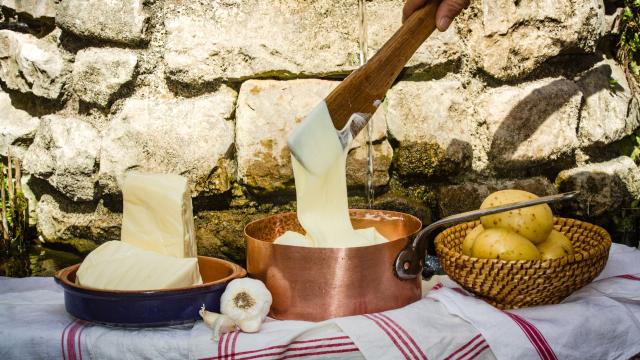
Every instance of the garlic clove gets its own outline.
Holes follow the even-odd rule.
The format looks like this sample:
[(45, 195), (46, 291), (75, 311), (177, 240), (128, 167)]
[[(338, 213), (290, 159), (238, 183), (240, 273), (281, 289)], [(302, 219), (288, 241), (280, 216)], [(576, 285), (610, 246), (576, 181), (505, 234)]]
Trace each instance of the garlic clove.
[(205, 310), (204, 303), (199, 312), (199, 314), (207, 326), (213, 330), (213, 340), (218, 341), (221, 335), (231, 332), (235, 331), (237, 328), (237, 324), (229, 317), (225, 315)]
[(199, 314), (200, 316), (203, 320), (209, 327), (213, 327), (214, 324), (217, 319), (217, 318), (222, 315), (214, 312), (207, 311), (204, 304), (200, 307)]
[(259, 331), (263, 320), (262, 318), (248, 318), (250, 319), (239, 320), (238, 324), (243, 332), (251, 333)]

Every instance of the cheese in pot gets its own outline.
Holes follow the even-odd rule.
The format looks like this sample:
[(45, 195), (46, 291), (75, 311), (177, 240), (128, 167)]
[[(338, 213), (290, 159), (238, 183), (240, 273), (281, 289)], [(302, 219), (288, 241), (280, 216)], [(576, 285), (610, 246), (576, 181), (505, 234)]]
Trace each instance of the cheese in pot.
[[(304, 122), (329, 122), (330, 126), (315, 126), (318, 130), (315, 134), (317, 140), (315, 144), (329, 144), (325, 147), (318, 148), (308, 152), (307, 158), (318, 158), (318, 162), (333, 157), (335, 159), (327, 171), (321, 174), (314, 174), (304, 167), (292, 155), (292, 163), (295, 181), (297, 205), (297, 214), (298, 220), (306, 232), (306, 236), (288, 231), (273, 242), (277, 244), (314, 247), (338, 248), (373, 245), (388, 241), (373, 228), (354, 230), (350, 221), (348, 205), (346, 177), (346, 161), (349, 145), (346, 150), (341, 148), (336, 130), (331, 123), (331, 118), (324, 101), (310, 113)], [(337, 152), (331, 156), (327, 156), (326, 151)], [(338, 148), (334, 145), (338, 141)]]
[(187, 181), (184, 177), (173, 174), (153, 174), (129, 173), (125, 179), (123, 187), (123, 218), (121, 236), (121, 240), (132, 245), (164, 255), (179, 257), (193, 257), (197, 255), (190, 190)]
[(195, 284), (203, 284), (198, 267), (197, 258), (193, 257), (187, 258), (179, 258), (157, 254), (120, 241), (110, 241), (101, 245), (89, 254), (82, 263), (76, 274), (76, 282), (82, 286), (108, 290), (146, 290), (167, 289), (191, 286)]

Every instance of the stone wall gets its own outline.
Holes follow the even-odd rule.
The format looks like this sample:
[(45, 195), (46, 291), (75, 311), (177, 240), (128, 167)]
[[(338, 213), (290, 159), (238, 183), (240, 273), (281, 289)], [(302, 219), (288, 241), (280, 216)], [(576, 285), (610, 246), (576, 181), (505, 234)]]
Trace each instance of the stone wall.
[[(182, 0), (0, 0), (2, 18), (11, 29), (0, 31), (0, 155), (22, 158), (38, 233), (47, 246), (84, 255), (102, 241), (118, 238), (121, 219), (121, 186), (123, 175), (130, 170), (179, 173), (189, 178), (196, 211), (200, 253), (243, 261), (242, 228), (247, 221), (272, 213), (296, 209), (286, 136), (311, 108), (357, 66), (356, 1)], [(640, 197), (640, 168), (619, 151), (619, 143), (640, 127), (640, 104), (622, 69), (611, 57), (611, 41), (616, 31), (616, 2), (597, 0), (520, 1), (476, 0), (446, 33), (434, 33), (416, 53), (374, 117), (376, 207), (412, 212), (427, 221), (476, 207), (493, 190), (510, 187), (523, 188), (541, 195), (576, 189), (583, 191), (578, 202), (557, 208), (558, 212), (611, 226), (612, 214)], [(402, 0), (374, 0), (367, 2), (370, 55), (400, 26)], [(353, 206), (363, 206), (367, 145), (361, 135), (350, 152), (347, 168)]]

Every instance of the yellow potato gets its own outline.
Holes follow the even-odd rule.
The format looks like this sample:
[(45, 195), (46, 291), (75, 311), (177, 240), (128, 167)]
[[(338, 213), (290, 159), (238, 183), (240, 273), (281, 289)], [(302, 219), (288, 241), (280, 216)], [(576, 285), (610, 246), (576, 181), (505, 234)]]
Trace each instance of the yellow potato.
[(524, 237), (504, 228), (491, 228), (483, 231), (476, 239), (472, 248), (472, 257), (507, 260), (534, 260), (540, 258), (540, 254), (535, 245)]
[[(493, 228), (505, 228), (513, 230), (516, 234), (520, 234), (535, 244), (543, 243), (549, 235), (553, 227), (553, 215), (550, 207), (546, 203), (481, 217), (480, 219), (482, 224), (486, 229)], [(490, 194), (483, 202), (480, 208), (482, 209), (538, 198), (535, 194), (520, 190), (502, 190)]]
[(462, 254), (469, 256), (471, 256), (471, 251), (473, 244), (475, 241), (477, 237), (484, 229), (482, 225), (479, 225), (475, 227), (475, 228), (468, 232), (462, 244)]
[(574, 250), (571, 241), (561, 233), (555, 230), (552, 230), (547, 240), (537, 245), (538, 250), (540, 251), (541, 259), (555, 259), (560, 257), (574, 254)]

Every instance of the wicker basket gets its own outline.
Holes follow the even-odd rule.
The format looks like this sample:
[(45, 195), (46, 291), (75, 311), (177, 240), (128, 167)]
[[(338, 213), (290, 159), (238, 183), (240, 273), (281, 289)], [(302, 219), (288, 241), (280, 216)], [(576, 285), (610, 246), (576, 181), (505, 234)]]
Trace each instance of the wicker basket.
[(495, 306), (502, 309), (511, 309), (539, 305), (558, 303), (573, 292), (590, 282), (601, 272), (606, 263), (611, 243), (610, 235), (601, 227), (573, 219), (555, 218), (555, 229), (561, 232), (570, 239), (576, 254), (551, 260), (516, 260), (512, 261), (469, 257), (461, 253), (461, 245), (468, 231), (478, 225), (479, 221), (464, 223), (448, 228), (437, 236), (435, 240), (436, 250), (444, 271), (461, 286)]

